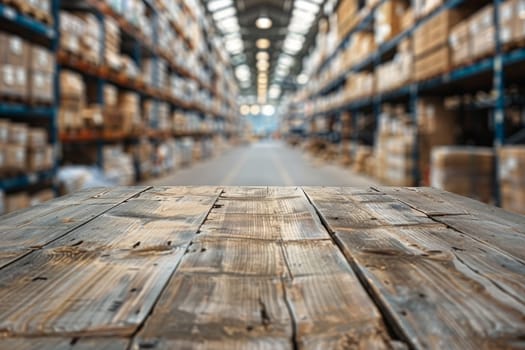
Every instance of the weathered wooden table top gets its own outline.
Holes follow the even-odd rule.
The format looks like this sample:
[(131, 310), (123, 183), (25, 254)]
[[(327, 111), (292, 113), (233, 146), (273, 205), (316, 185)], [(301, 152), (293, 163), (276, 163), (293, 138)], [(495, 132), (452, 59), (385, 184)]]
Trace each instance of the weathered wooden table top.
[(0, 218), (0, 349), (157, 349), (204, 348), (223, 349), (376, 348), (493, 349), (525, 347), (525, 218), (455, 195), (431, 189), (395, 188), (360, 189), (350, 188), (184, 187), (158, 188), (91, 189)]

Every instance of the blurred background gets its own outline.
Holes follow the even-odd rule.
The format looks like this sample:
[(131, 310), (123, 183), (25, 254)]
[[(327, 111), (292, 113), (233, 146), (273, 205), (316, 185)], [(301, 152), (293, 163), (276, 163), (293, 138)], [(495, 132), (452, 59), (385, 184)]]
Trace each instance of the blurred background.
[(433, 186), (525, 214), (525, 120), (524, 109), (525, 61), (525, 0), (105, 0), (0, 0), (0, 213), (10, 212), (88, 187), (144, 184), (151, 185), (218, 185)]

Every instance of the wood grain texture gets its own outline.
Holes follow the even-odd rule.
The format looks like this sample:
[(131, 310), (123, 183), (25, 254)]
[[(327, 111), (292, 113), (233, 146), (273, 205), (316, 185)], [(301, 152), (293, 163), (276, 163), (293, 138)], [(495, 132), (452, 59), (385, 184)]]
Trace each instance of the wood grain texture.
[(499, 248), (519, 259), (525, 264), (525, 221), (525, 217), (496, 208), (477, 201), (434, 189), (426, 188), (379, 188), (384, 192), (390, 194), (415, 209), (432, 217), (434, 221), (447, 225), (475, 239)]
[(276, 277), (287, 276), (288, 272), (285, 260), (282, 254), (280, 245), (278, 243), (236, 239), (198, 239), (192, 243), (192, 244), (177, 270), (186, 273), (227, 274), (249, 277), (249, 276), (270, 277)]
[[(160, 199), (141, 192), (46, 247), (31, 254), (3, 269), (0, 279), (0, 285), (10, 285), (0, 290), (0, 332), (5, 335), (20, 335), (131, 336), (145, 319), (164, 288), (187, 248), (218, 196), (218, 192), (203, 196), (177, 196), (175, 189), (170, 196)], [(188, 193), (187, 189), (181, 188), (182, 193)]]
[[(82, 191), (74, 196), (66, 198), (67, 205), (59, 200), (52, 201), (54, 203), (40, 205), (23, 211), (14, 213), (0, 218), (0, 229), (2, 236), (0, 243), (0, 269), (10, 263), (36, 249), (40, 249), (58, 238), (63, 236), (97, 217), (126, 200), (141, 193), (146, 187), (139, 188), (116, 188), (112, 190), (103, 190), (98, 189)], [(100, 204), (96, 204), (95, 198), (104, 198)], [(107, 197), (112, 198), (110, 203), (105, 198)]]
[(126, 350), (129, 345), (129, 339), (115, 337), (109, 338), (65, 338), (43, 337), (41, 338), (0, 338), (0, 349), (25, 350), (89, 350), (93, 349), (102, 350)]
[[(327, 224), (335, 234), (335, 238), (359, 273), (387, 315), (393, 327), (415, 348), (454, 348), (463, 349), (511, 347), (522, 343), (525, 326), (525, 305), (521, 296), (525, 274), (524, 265), (513, 257), (459, 232), (449, 229), (444, 225), (430, 225), (387, 226), (379, 228), (348, 227), (340, 230), (340, 220), (324, 217)], [(321, 214), (328, 211), (322, 195), (322, 201), (317, 201), (317, 194), (312, 194), (306, 189), (308, 195)], [(406, 220), (405, 208), (398, 213), (387, 208), (390, 223)], [(374, 213), (379, 221), (386, 216), (376, 207)], [(356, 201), (351, 194), (347, 200)]]
[(86, 251), (76, 247), (63, 247), (54, 249), (45, 249), (34, 253), (5, 268), (0, 276), (0, 285), (10, 287), (0, 289), (0, 334), (33, 336), (44, 335), (112, 335), (122, 336), (131, 335), (146, 316), (159, 295), (184, 251), (179, 249), (145, 254), (129, 252), (116, 253), (106, 252)]
[(216, 341), (225, 340), (224, 346), (233, 340), (268, 338), (280, 343), (291, 338), (292, 332), (292, 325), (284, 299), (284, 290), (280, 279), (237, 277), (221, 275), (214, 276), (194, 274), (189, 275), (177, 273), (170, 282), (154, 310), (152, 316), (147, 320), (144, 328), (135, 339), (136, 344), (155, 342), (162, 338), (176, 340), (183, 340), (196, 344), (207, 341)]
[(361, 285), (339, 249), (333, 242), (303, 192), (296, 188), (257, 188), (237, 189), (227, 188), (220, 197), (182, 261), (160, 302), (134, 342), (136, 349), (142, 345), (163, 348), (174, 346), (225, 348), (292, 348), (293, 344), (302, 348), (322, 348), (326, 345), (388, 348), (390, 340), (380, 314)]

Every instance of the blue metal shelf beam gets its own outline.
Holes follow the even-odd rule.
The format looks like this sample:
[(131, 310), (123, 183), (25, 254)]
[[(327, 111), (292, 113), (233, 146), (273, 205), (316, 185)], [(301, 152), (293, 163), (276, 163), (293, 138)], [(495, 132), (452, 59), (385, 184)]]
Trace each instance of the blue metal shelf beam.
[(0, 102), (0, 116), (4, 117), (13, 116), (11, 117), (27, 116), (36, 117), (51, 118), (54, 116), (55, 110), (53, 107), (33, 107), (25, 105), (19, 104), (9, 104)]
[(10, 191), (24, 188), (41, 183), (54, 180), (55, 172), (53, 169), (48, 171), (31, 174), (28, 174), (6, 179), (0, 179), (0, 190), (6, 191)]

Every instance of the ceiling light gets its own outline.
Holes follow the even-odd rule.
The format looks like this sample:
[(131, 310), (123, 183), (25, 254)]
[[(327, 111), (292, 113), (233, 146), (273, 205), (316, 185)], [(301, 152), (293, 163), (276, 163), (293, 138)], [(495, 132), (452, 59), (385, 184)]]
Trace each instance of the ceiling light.
[(262, 107), (262, 114), (266, 116), (271, 116), (275, 114), (275, 107), (272, 105), (266, 105)]
[(212, 14), (213, 19), (216, 21), (217, 21), (233, 17), (235, 16), (236, 12), (234, 7), (227, 7)]
[(269, 48), (271, 43), (270, 40), (269, 40), (265, 38), (261, 38), (256, 41), (256, 44), (257, 48), (262, 49), (267, 49)]
[(232, 5), (232, 0), (216, 0), (208, 2), (207, 7), (210, 12), (214, 12), (222, 8)]
[(314, 3), (303, 0), (296, 0), (294, 3), (294, 7), (311, 13), (316, 13), (319, 11), (320, 7), (319, 5)]
[(272, 27), (272, 20), (268, 17), (262, 16), (257, 19), (255, 23), (257, 28), (262, 29), (268, 29)]
[(256, 55), (256, 59), (259, 60), (264, 60), (268, 61), (270, 56), (268, 53), (268, 52), (263, 51), (259, 51)]
[(306, 84), (308, 81), (308, 76), (305, 74), (303, 73), (297, 76), (297, 82), (300, 84)]
[(240, 113), (243, 115), (248, 115), (250, 112), (250, 106), (248, 105), (241, 105), (240, 109)]
[(257, 69), (261, 71), (267, 71), (269, 67), (269, 65), (268, 61), (258, 61), (256, 65)]
[(260, 106), (255, 104), (251, 106), (250, 110), (251, 114), (256, 115), (260, 113)]

